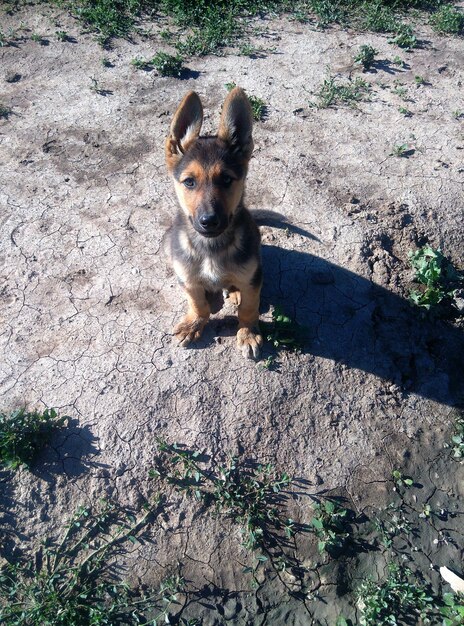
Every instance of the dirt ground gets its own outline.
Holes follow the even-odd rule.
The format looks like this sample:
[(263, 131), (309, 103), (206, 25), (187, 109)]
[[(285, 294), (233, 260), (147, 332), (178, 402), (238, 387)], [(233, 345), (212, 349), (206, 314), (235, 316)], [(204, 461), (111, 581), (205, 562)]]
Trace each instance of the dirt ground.
[[(462, 364), (464, 337), (463, 326), (425, 319), (407, 301), (412, 275), (406, 255), (426, 242), (441, 249), (460, 267), (463, 263), (464, 120), (454, 112), (463, 111), (464, 51), (462, 39), (435, 35), (427, 25), (415, 26), (422, 46), (409, 53), (389, 44), (387, 36), (332, 29), (324, 31), (283, 18), (256, 22), (263, 33), (252, 42), (265, 50), (254, 58), (232, 54), (189, 59), (181, 80), (134, 69), (131, 59), (169, 49), (159, 36), (160, 26), (151, 26), (152, 36), (135, 35), (132, 41), (117, 40), (106, 52), (68, 16), (38, 6), (2, 18), (2, 30), (29, 28), (15, 46), (0, 48), (0, 100), (12, 113), (0, 121), (1, 325), (0, 391), (3, 409), (53, 407), (71, 420), (32, 473), (3, 474), (2, 527), (7, 530), (4, 548), (32, 550), (41, 537), (58, 533), (75, 506), (110, 498), (136, 508), (154, 487), (146, 478), (157, 454), (157, 437), (195, 449), (218, 461), (233, 453), (248, 461), (269, 462), (301, 481), (291, 498), (292, 517), (305, 524), (311, 519), (312, 495), (339, 494), (361, 520), (383, 511), (397, 495), (392, 489), (391, 470), (399, 469), (420, 484), (407, 503), (419, 531), (408, 539), (415, 565), (439, 587), (438, 575), (430, 566), (446, 565), (460, 574), (463, 554), (463, 465), (451, 460), (447, 449), (456, 410), (464, 401)], [(163, 238), (177, 208), (174, 193), (164, 165), (164, 141), (171, 118), (182, 96), (192, 88), (202, 96), (206, 114), (204, 132), (215, 133), (228, 82), (234, 82), (267, 103), (266, 119), (254, 125), (255, 148), (247, 184), (247, 207), (274, 212), (262, 226), (264, 277), (261, 319), (270, 319), (272, 308), (278, 304), (305, 329), (306, 339), (301, 353), (279, 352), (271, 369), (245, 358), (235, 349), (236, 314), (230, 304), (214, 316), (200, 342), (189, 350), (175, 347), (170, 331), (185, 309), (184, 298), (163, 253)], [(334, 624), (339, 613), (359, 620), (350, 593), (364, 576), (382, 572), (386, 557), (383, 551), (359, 550), (336, 560), (317, 553), (315, 538), (296, 539), (295, 553), (307, 572), (298, 594), (287, 593), (295, 581), (261, 573), (255, 590), (243, 568), (252, 559), (242, 546), (239, 528), (230, 520), (211, 516), (186, 497), (170, 493), (163, 517), (151, 530), (150, 541), (134, 548), (121, 565), (128, 579), (153, 585), (178, 567), (197, 598), (182, 613), (205, 624)], [(361, 77), (373, 85), (370, 100), (357, 105), (319, 109), (309, 106), (328, 73)], [(365, 42), (376, 47), (380, 63), (364, 74), (351, 64), (355, 52)], [(391, 155), (394, 147), (405, 143), (415, 151), (409, 158)], [(427, 502), (437, 514), (430, 521), (416, 516)], [(55, 19), (74, 41), (57, 41)], [(41, 33), (49, 45), (30, 40), (31, 33)], [(403, 68), (390, 62), (398, 54), (407, 63)], [(268, 344), (262, 358), (274, 353)], [(413, 115), (399, 113), (406, 106)]]

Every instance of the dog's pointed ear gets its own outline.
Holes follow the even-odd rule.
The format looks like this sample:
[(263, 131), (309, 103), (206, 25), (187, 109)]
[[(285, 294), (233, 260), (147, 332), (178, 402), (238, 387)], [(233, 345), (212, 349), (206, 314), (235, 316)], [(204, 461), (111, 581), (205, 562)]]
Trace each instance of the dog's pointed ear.
[(253, 119), (251, 106), (247, 97), (243, 89), (235, 87), (229, 94), (225, 100), (221, 116), (218, 134), (219, 138), (225, 141), (230, 145), (247, 160), (251, 157), (253, 149), (252, 131)]
[(167, 138), (165, 144), (166, 162), (169, 169), (171, 171), (192, 142), (199, 136), (203, 120), (203, 108), (198, 94), (191, 90), (183, 99), (177, 110), (171, 123), (169, 136)]

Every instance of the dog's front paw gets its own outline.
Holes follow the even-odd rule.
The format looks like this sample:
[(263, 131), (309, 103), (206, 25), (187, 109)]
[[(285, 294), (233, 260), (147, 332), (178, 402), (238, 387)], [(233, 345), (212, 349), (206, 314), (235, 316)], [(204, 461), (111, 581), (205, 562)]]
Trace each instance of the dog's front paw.
[(259, 332), (246, 327), (239, 329), (236, 339), (238, 348), (246, 358), (258, 358), (262, 344), (263, 346), (263, 339)]
[(180, 347), (185, 347), (190, 343), (199, 339), (205, 326), (208, 322), (208, 318), (197, 317), (193, 318), (186, 316), (180, 323), (175, 326), (173, 333)]

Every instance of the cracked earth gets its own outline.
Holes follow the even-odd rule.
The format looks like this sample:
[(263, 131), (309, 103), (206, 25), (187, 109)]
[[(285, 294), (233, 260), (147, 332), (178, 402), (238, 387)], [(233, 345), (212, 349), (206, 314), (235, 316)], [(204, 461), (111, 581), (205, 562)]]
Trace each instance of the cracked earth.
[[(443, 443), (449, 440), (456, 408), (463, 402), (462, 360), (464, 337), (462, 326), (424, 320), (407, 301), (412, 276), (406, 254), (429, 241), (462, 267), (464, 121), (452, 113), (463, 109), (464, 52), (461, 39), (439, 37), (424, 25), (416, 26), (423, 45), (409, 54), (388, 44), (386, 36), (330, 29), (327, 33), (284, 19), (258, 23), (264, 34), (253, 42), (269, 50), (258, 58), (227, 56), (189, 59), (187, 76), (180, 80), (133, 69), (130, 60), (166, 49), (154, 25), (150, 37), (135, 36), (132, 42), (117, 40), (107, 53), (68, 16), (37, 7), (5, 17), (4, 31), (22, 26), (49, 39), (47, 47), (24, 37), (15, 47), (0, 48), (0, 96), (12, 114), (0, 119), (1, 331), (0, 391), (3, 409), (53, 407), (70, 418), (32, 474), (3, 475), (2, 526), (6, 531), (5, 550), (32, 550), (41, 537), (57, 533), (75, 506), (109, 498), (135, 508), (151, 493), (147, 475), (157, 453), (156, 437), (202, 451), (219, 461), (231, 453), (287, 471), (306, 485), (292, 498), (291, 513), (302, 524), (311, 518), (311, 493), (340, 494), (358, 515), (382, 511), (392, 499), (391, 471), (399, 468), (422, 485), (408, 509), (419, 512), (425, 502), (444, 513), (432, 523), (421, 519), (416, 564), (424, 571), (445, 564), (459, 573), (462, 564), (463, 466), (451, 461)], [(185, 350), (174, 346), (170, 332), (184, 311), (184, 298), (163, 253), (163, 239), (177, 206), (164, 163), (164, 141), (172, 116), (183, 94), (191, 88), (200, 94), (206, 109), (205, 132), (215, 132), (227, 82), (233, 82), (267, 102), (267, 119), (254, 125), (255, 148), (247, 184), (247, 205), (252, 211), (273, 212), (261, 223), (264, 269), (262, 320), (270, 319), (272, 308), (278, 304), (306, 330), (302, 353), (279, 353), (272, 369), (244, 359), (235, 348), (235, 312), (229, 304), (214, 316), (198, 345)], [(150, 540), (127, 555), (123, 565), (128, 579), (154, 585), (179, 564), (192, 589), (201, 590), (204, 601), (188, 607), (186, 616), (202, 618), (204, 624), (332, 624), (345, 607), (341, 587), (352, 588), (367, 573), (383, 567), (382, 557), (372, 551), (324, 563), (310, 538), (298, 539), (297, 553), (309, 570), (305, 600), (286, 595), (280, 580), (264, 576), (256, 591), (242, 571), (248, 559), (235, 524), (201, 513), (199, 506), (172, 492), (163, 519), (152, 528)], [(372, 85), (371, 99), (353, 108), (311, 108), (329, 68), (345, 77), (362, 74), (350, 64), (361, 43), (374, 45), (381, 60), (404, 57), (406, 68), (386, 64), (362, 75)], [(391, 156), (393, 146), (407, 143), (416, 149), (410, 159)], [(56, 41), (54, 17), (76, 42)], [(407, 91), (407, 103), (394, 91), (399, 80)], [(409, 118), (398, 112), (401, 105), (413, 112)], [(424, 76), (427, 84), (416, 86), (416, 75)], [(91, 89), (93, 78), (106, 95)], [(108, 57), (112, 67), (102, 67), (101, 57)]]

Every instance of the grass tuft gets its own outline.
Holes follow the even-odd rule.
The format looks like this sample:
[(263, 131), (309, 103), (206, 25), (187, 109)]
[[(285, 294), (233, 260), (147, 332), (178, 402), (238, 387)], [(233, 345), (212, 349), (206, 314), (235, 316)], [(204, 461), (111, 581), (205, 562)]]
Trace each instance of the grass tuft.
[(352, 80), (342, 82), (334, 76), (328, 76), (324, 81), (319, 91), (315, 94), (319, 100), (313, 105), (320, 109), (326, 108), (340, 104), (346, 104), (354, 107), (358, 102), (368, 99), (369, 95), (371, 91), (371, 87), (369, 83), (357, 76), (353, 82)]
[(37, 411), (28, 412), (23, 408), (8, 414), (0, 413), (0, 464), (10, 469), (16, 469), (22, 465), (27, 467), (31, 464), (38, 453), (50, 439), (53, 432), (64, 424), (68, 417), (58, 417), (55, 409), (47, 409), (41, 413)]
[(47, 540), (34, 560), (15, 559), (14, 563), (5, 563), (0, 570), (0, 623), (10, 626), (133, 626), (144, 624), (171, 623), (171, 610), (184, 586), (183, 580), (178, 576), (168, 576), (157, 590), (136, 591), (116, 579), (111, 563), (115, 556), (119, 555), (131, 544), (135, 543), (140, 533), (146, 526), (155, 509), (148, 507), (138, 520), (124, 513), (112, 503), (102, 502), (100, 506), (92, 508), (80, 507), (71, 518), (60, 540)]

